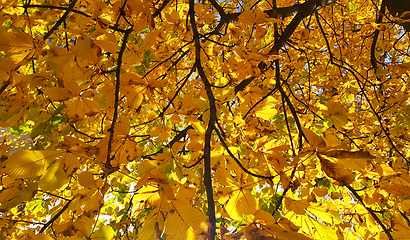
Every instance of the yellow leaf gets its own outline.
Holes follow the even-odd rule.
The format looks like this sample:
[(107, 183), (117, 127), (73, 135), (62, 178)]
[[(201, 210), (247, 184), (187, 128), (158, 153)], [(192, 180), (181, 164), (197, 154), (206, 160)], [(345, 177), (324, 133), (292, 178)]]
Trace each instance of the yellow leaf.
[(310, 206), (308, 209), (309, 212), (314, 215), (319, 219), (320, 219), (329, 224), (333, 225), (340, 224), (342, 221), (340, 217), (338, 212), (334, 210), (327, 209), (326, 206)]
[(66, 101), (74, 97), (79, 96), (68, 89), (59, 87), (46, 87), (44, 91), (44, 94), (48, 96), (51, 100), (56, 101)]
[(406, 197), (410, 196), (410, 184), (408, 181), (401, 177), (393, 177), (389, 179), (387, 183), (385, 182), (382, 183), (384, 184), (381, 184), (380, 188), (386, 190), (386, 191), (399, 197)]
[(400, 204), (403, 211), (405, 212), (409, 212), (410, 210), (410, 200), (402, 200)]
[(69, 105), (65, 110), (65, 112), (70, 122), (76, 122), (80, 121), (84, 119), (85, 115), (90, 116), (92, 116), (96, 114), (100, 111), (100, 107), (98, 103), (92, 100), (86, 99), (88, 98), (79, 97), (70, 104)]
[(307, 207), (311, 204), (306, 200), (308, 199), (296, 200), (292, 199), (288, 197), (285, 197), (285, 205), (287, 209), (292, 211), (297, 214), (301, 214), (302, 215), (306, 213), (306, 211)]
[(20, 32), (16, 34), (14, 34), (10, 32), (0, 31), (0, 51), (4, 51), (8, 53), (16, 53), (32, 49), (34, 47), (33, 38), (29, 34), (22, 32)]
[(96, 191), (94, 195), (89, 199), (88, 199), (87, 203), (84, 208), (84, 212), (86, 213), (93, 212), (98, 213), (103, 205), (104, 204), (104, 200), (103, 197), (99, 191)]
[(328, 193), (328, 189), (324, 187), (315, 187), (312, 191), (319, 197), (323, 197), (327, 195)]
[(37, 183), (33, 182), (29, 182), (25, 183), (20, 179), (13, 183), (8, 187), (0, 191), (0, 201), (1, 205), (0, 207), (0, 211), (4, 211), (16, 206), (22, 203), (23, 202), (30, 200), (34, 195), (37, 190)]
[(54, 240), (54, 238), (52, 238), (52, 237), (48, 235), (43, 233), (38, 233), (40, 234), (35, 235), (35, 237), (33, 236), (28, 238), (28, 240)]
[(96, 182), (94, 178), (94, 177), (91, 172), (87, 171), (85, 171), (78, 175), (78, 180), (80, 184), (81, 185), (86, 188), (97, 188)]
[(255, 196), (251, 194), (249, 190), (245, 189), (240, 189), (242, 190), (237, 189), (239, 190), (234, 191), (234, 193), (231, 197), (228, 202), (225, 206), (225, 209), (228, 213), (231, 218), (238, 221), (242, 220), (244, 214), (246, 215), (250, 214), (254, 214), (258, 209), (258, 205)]
[(324, 139), (311, 130), (306, 128), (304, 128), (302, 127), (303, 132), (306, 137), (308, 140), (310, 145), (315, 148), (321, 148), (326, 147), (326, 143)]
[(137, 185), (136, 188), (138, 189), (150, 182), (156, 182), (158, 185), (159, 192), (161, 195), (161, 197), (165, 197), (165, 195), (168, 199), (172, 199), (174, 198), (174, 194), (172, 186), (170, 185), (168, 181), (165, 177), (161, 170), (155, 169), (151, 169), (139, 180)]
[(229, 186), (236, 186), (237, 184), (235, 180), (230, 175), (228, 170), (226, 170), (225, 166), (221, 166), (219, 167), (218, 167), (215, 173), (215, 176), (218, 182), (222, 185), (226, 187)]
[(118, 119), (118, 122), (116, 123), (114, 133), (117, 135), (128, 136), (130, 129), (130, 124), (129, 120), (126, 116), (122, 115), (120, 115)]
[(335, 230), (321, 223), (314, 220), (312, 220), (315, 228), (316, 229), (315, 236), (318, 238), (316, 239), (333, 240), (337, 240), (338, 238), (338, 237)]
[(157, 211), (158, 210), (153, 210), (155, 211), (152, 211), (144, 222), (140, 231), (138, 235), (141, 240), (151, 240), (161, 239), (161, 235), (163, 231), (164, 227), (164, 217), (162, 213)]
[(109, 39), (105, 39), (101, 40), (93, 40), (93, 42), (103, 50), (106, 52), (116, 53), (119, 49), (117, 45), (113, 44)]
[(41, 177), (39, 181), (39, 187), (44, 191), (49, 191), (51, 192), (64, 186), (69, 181), (69, 177), (80, 165), (80, 163), (75, 155), (69, 152), (63, 153), (63, 155), (50, 165), (46, 171)]
[(91, 237), (92, 240), (107, 240), (114, 239), (115, 235), (115, 233), (111, 226), (107, 225), (108, 226), (104, 226), (93, 233)]
[(74, 223), (75, 228), (78, 229), (78, 230), (83, 236), (88, 237), (90, 236), (94, 223), (94, 219), (88, 217), (84, 215), (81, 215), (79, 218), (78, 217)]
[(337, 129), (345, 125), (348, 121), (347, 115), (347, 111), (343, 108), (343, 105), (339, 102), (335, 102), (331, 101), (326, 103), (326, 105), (328, 109), (327, 113), (330, 117), (329, 127), (330, 126), (335, 125)]
[(140, 203), (144, 203), (152, 205), (155, 205), (155, 202), (159, 199), (160, 199), (159, 191), (158, 187), (147, 185), (148, 186), (143, 186), (137, 193), (133, 199), (133, 212), (140, 210), (140, 206), (139, 205)]
[(170, 203), (175, 207), (171, 211), (167, 218), (165, 229), (165, 234), (171, 239), (187, 239), (185, 240), (203, 239), (207, 239), (208, 225), (208, 220), (206, 215), (201, 211), (193, 207), (189, 206), (185, 203), (177, 199)]
[(57, 162), (50, 166), (45, 174), (43, 174), (39, 181), (39, 187), (44, 191), (52, 192), (53, 191), (62, 187), (67, 183), (68, 183), (69, 179), (66, 172), (61, 168), (61, 164)]
[(270, 120), (273, 116), (277, 114), (277, 111), (275, 107), (277, 100), (272, 97), (269, 96), (262, 104), (261, 102), (261, 107), (257, 110), (255, 112), (256, 116), (265, 120)]
[(5, 57), (6, 58), (1, 59), (0, 64), (0, 71), (9, 71), (9, 70), (26, 63), (27, 59), (33, 54), (33, 51), (27, 51), (25, 52), (24, 52)]
[(301, 233), (290, 231), (287, 229), (277, 225), (269, 225), (265, 227), (267, 228), (272, 235), (278, 239), (283, 240), (281, 239), (292, 240), (310, 240), (312, 239), (308, 237)]
[(20, 151), (13, 154), (9, 157), (6, 163), (6, 167), (3, 171), (3, 173), (7, 173), (9, 177), (16, 179), (19, 178), (28, 178), (26, 179), (34, 178), (43, 174), (46, 170), (50, 163), (55, 160), (55, 158), (61, 155), (61, 152), (51, 150), (35, 151), (29, 150)]
[(336, 161), (344, 166), (349, 169), (354, 170), (358, 170), (360, 171), (365, 169), (370, 160), (374, 158), (369, 152), (365, 151), (353, 151), (355, 152), (344, 150), (329, 150), (327, 151), (320, 151), (321, 154), (330, 157), (336, 158)]

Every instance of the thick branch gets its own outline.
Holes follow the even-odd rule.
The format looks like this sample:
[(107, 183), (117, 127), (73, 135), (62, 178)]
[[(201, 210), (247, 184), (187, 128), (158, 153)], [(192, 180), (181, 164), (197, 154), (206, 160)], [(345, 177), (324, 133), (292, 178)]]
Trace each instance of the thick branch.
[(195, 20), (194, 4), (195, 6), (194, 0), (190, 0), (189, 5), (189, 12), (190, 24), (192, 28), (194, 41), (195, 41), (195, 64), (197, 68), (205, 88), (209, 103), (210, 111), (210, 116), (208, 124), (205, 135), (204, 154), (204, 164), (205, 168), (204, 175), (204, 182), (206, 190), (207, 195), (208, 207), (208, 214), (211, 225), (211, 228), (209, 232), (209, 239), (211, 240), (215, 239), (216, 231), (215, 205), (213, 193), (211, 171), (211, 143), (212, 133), (214, 129), (216, 120), (216, 109), (215, 98), (212, 91), (212, 86), (208, 80), (201, 63), (201, 45), (200, 38)]
[[(283, 47), (284, 43), (289, 40), (289, 39), (296, 29), (302, 20), (312, 14), (317, 10), (331, 4), (335, 2), (335, 0), (310, 0), (302, 4), (294, 5), (290, 7), (280, 8), (275, 8), (264, 12), (273, 18), (286, 17), (292, 15), (296, 13), (296, 16), (294, 17), (289, 25), (288, 24), (280, 37), (275, 37), (275, 43), (271, 50), (270, 50), (269, 54), (278, 54), (279, 50)], [(244, 80), (238, 85), (235, 88), (235, 93), (239, 92), (244, 90), (246, 86), (252, 82), (256, 77), (252, 76)], [(235, 13), (233, 14), (227, 14), (225, 20), (223, 17), (221, 21), (230, 22), (238, 19), (238, 18), (241, 13)], [(264, 63), (262, 61), (258, 66), (262, 71), (264, 67)]]
[[(271, 18), (284, 18), (295, 15), (296, 14), (300, 12), (302, 14), (299, 16), (304, 16), (303, 18), (308, 16), (313, 13), (313, 11), (324, 7), (332, 3), (336, 2), (336, 0), (310, 0), (306, 2), (301, 4), (297, 4), (287, 7), (277, 8), (273, 8), (269, 10), (265, 10), (264, 13), (265, 13)], [(226, 14), (227, 22), (236, 21), (242, 12), (238, 12), (236, 13)]]
[(165, 7), (170, 1), (171, 0), (164, 0), (163, 4), (161, 5), (159, 9), (156, 10), (154, 14), (152, 14), (153, 19), (154, 18), (160, 15), (162, 11)]
[(336, 1), (334, 0), (310, 0), (302, 4), (299, 5), (299, 9), (289, 25), (288, 24), (284, 31), (281, 35), (280, 38), (275, 40), (275, 44), (274, 45), (270, 51), (269, 54), (277, 54), (279, 50), (284, 44), (291, 36), (296, 29), (297, 27), (303, 19), (312, 14), (318, 9), (319, 9), (332, 3)]
[[(371, 56), (371, 64), (375, 72), (376, 70), (377, 72), (377, 61), (375, 55), (375, 51), (380, 30), (376, 29), (374, 33), (373, 39), (371, 47), (371, 52), (370, 50)], [(376, 23), (381, 23), (384, 15), (385, 13), (386, 4), (386, 0), (384, 0), (382, 3), (378, 18), (377, 17)]]

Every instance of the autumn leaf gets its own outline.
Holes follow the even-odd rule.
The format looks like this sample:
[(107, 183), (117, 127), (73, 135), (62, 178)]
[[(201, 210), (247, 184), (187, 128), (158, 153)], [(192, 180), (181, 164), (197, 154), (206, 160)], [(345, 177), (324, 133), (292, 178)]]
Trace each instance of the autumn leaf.
[(8, 53), (16, 53), (28, 50), (31, 50), (34, 46), (34, 42), (32, 38), (33, 37), (28, 34), (23, 32), (16, 33), (18, 34), (14, 34), (11, 32), (0, 31), (0, 51), (4, 51)]
[(26, 150), (24, 151), (20, 151), (15, 153), (9, 157), (6, 163), (6, 167), (3, 171), (8, 174), (8, 176), (15, 179), (20, 178), (34, 178), (43, 174), (47, 169), (50, 163), (52, 163), (57, 157), (61, 155), (61, 152), (56, 151), (52, 150), (44, 151), (36, 151)]
[(20, 204), (31, 199), (37, 190), (37, 183), (31, 182), (24, 183), (22, 180), (17, 180), (6, 189), (1, 190), (0, 193), (0, 210), (3, 211), (7, 210)]
[(345, 168), (342, 165), (332, 162), (319, 154), (316, 155), (319, 159), (324, 172), (331, 178), (337, 181), (341, 185), (348, 185), (352, 183), (352, 176), (350, 172)]
[(160, 238), (164, 228), (164, 217), (161, 213), (157, 211), (153, 211), (147, 218), (147, 219), (144, 223), (141, 229), (140, 235), (141, 239), (156, 239)]
[(258, 209), (257, 201), (255, 197), (248, 191), (250, 190), (243, 190), (237, 189), (239, 190), (234, 191), (228, 202), (226, 203), (225, 208), (229, 215), (232, 219), (240, 221), (243, 217), (243, 215), (251, 214), (255, 213)]
[(299, 200), (295, 200), (290, 198), (285, 198), (285, 204), (286, 208), (290, 210), (297, 214), (305, 214), (306, 209), (308, 208), (310, 204), (309, 203), (306, 199)]
[(104, 226), (96, 231), (92, 234), (91, 239), (103, 239), (105, 240), (114, 239), (115, 235), (115, 233), (112, 228), (111, 226)]
[(326, 104), (328, 109), (327, 112), (328, 116), (330, 117), (329, 122), (329, 126), (333, 125), (339, 128), (345, 125), (348, 121), (347, 115), (347, 111), (343, 108), (343, 105), (339, 102), (335, 102), (331, 101)]
[(326, 147), (326, 143), (324, 139), (311, 130), (306, 128), (302, 128), (302, 130), (309, 142), (309, 144), (316, 148), (321, 148)]
[(175, 208), (170, 211), (170, 215), (167, 217), (165, 234), (173, 239), (206, 239), (208, 228), (208, 224), (206, 215), (202, 212), (192, 207), (188, 206), (181, 201), (177, 199), (172, 201), (171, 205)]
[(77, 157), (70, 153), (66, 153), (50, 165), (46, 171), (41, 177), (39, 181), (39, 186), (42, 190), (47, 191), (53, 191), (62, 187), (69, 182), (69, 177), (80, 165), (79, 161), (78, 161)]

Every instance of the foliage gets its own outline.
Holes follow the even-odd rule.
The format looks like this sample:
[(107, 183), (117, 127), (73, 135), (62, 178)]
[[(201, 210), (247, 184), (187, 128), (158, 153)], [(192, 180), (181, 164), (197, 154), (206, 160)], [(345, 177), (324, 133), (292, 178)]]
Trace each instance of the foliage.
[(0, 126), (17, 135), (30, 133), (32, 145), (30, 149), (8, 153), (10, 137), (5, 135), (0, 149), (1, 173), (0, 205), (2, 234), (11, 239), (311, 239), (406, 239), (410, 231), (410, 190), (409, 159), (410, 125), (408, 12), (392, 0), (272, 0), (155, 0), (70, 0), (1, 0), (0, 59)]

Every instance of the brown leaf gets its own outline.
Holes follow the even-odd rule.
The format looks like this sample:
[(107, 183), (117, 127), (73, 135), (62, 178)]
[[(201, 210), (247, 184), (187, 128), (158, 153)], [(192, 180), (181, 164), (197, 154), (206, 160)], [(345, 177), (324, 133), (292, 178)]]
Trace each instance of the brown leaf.
[(323, 171), (325, 172), (327, 176), (335, 180), (337, 180), (339, 184), (343, 186), (350, 185), (352, 182), (352, 177), (350, 172), (341, 165), (336, 163), (334, 163), (329, 160), (328, 160), (319, 154), (317, 154), (318, 157), (322, 166)]

